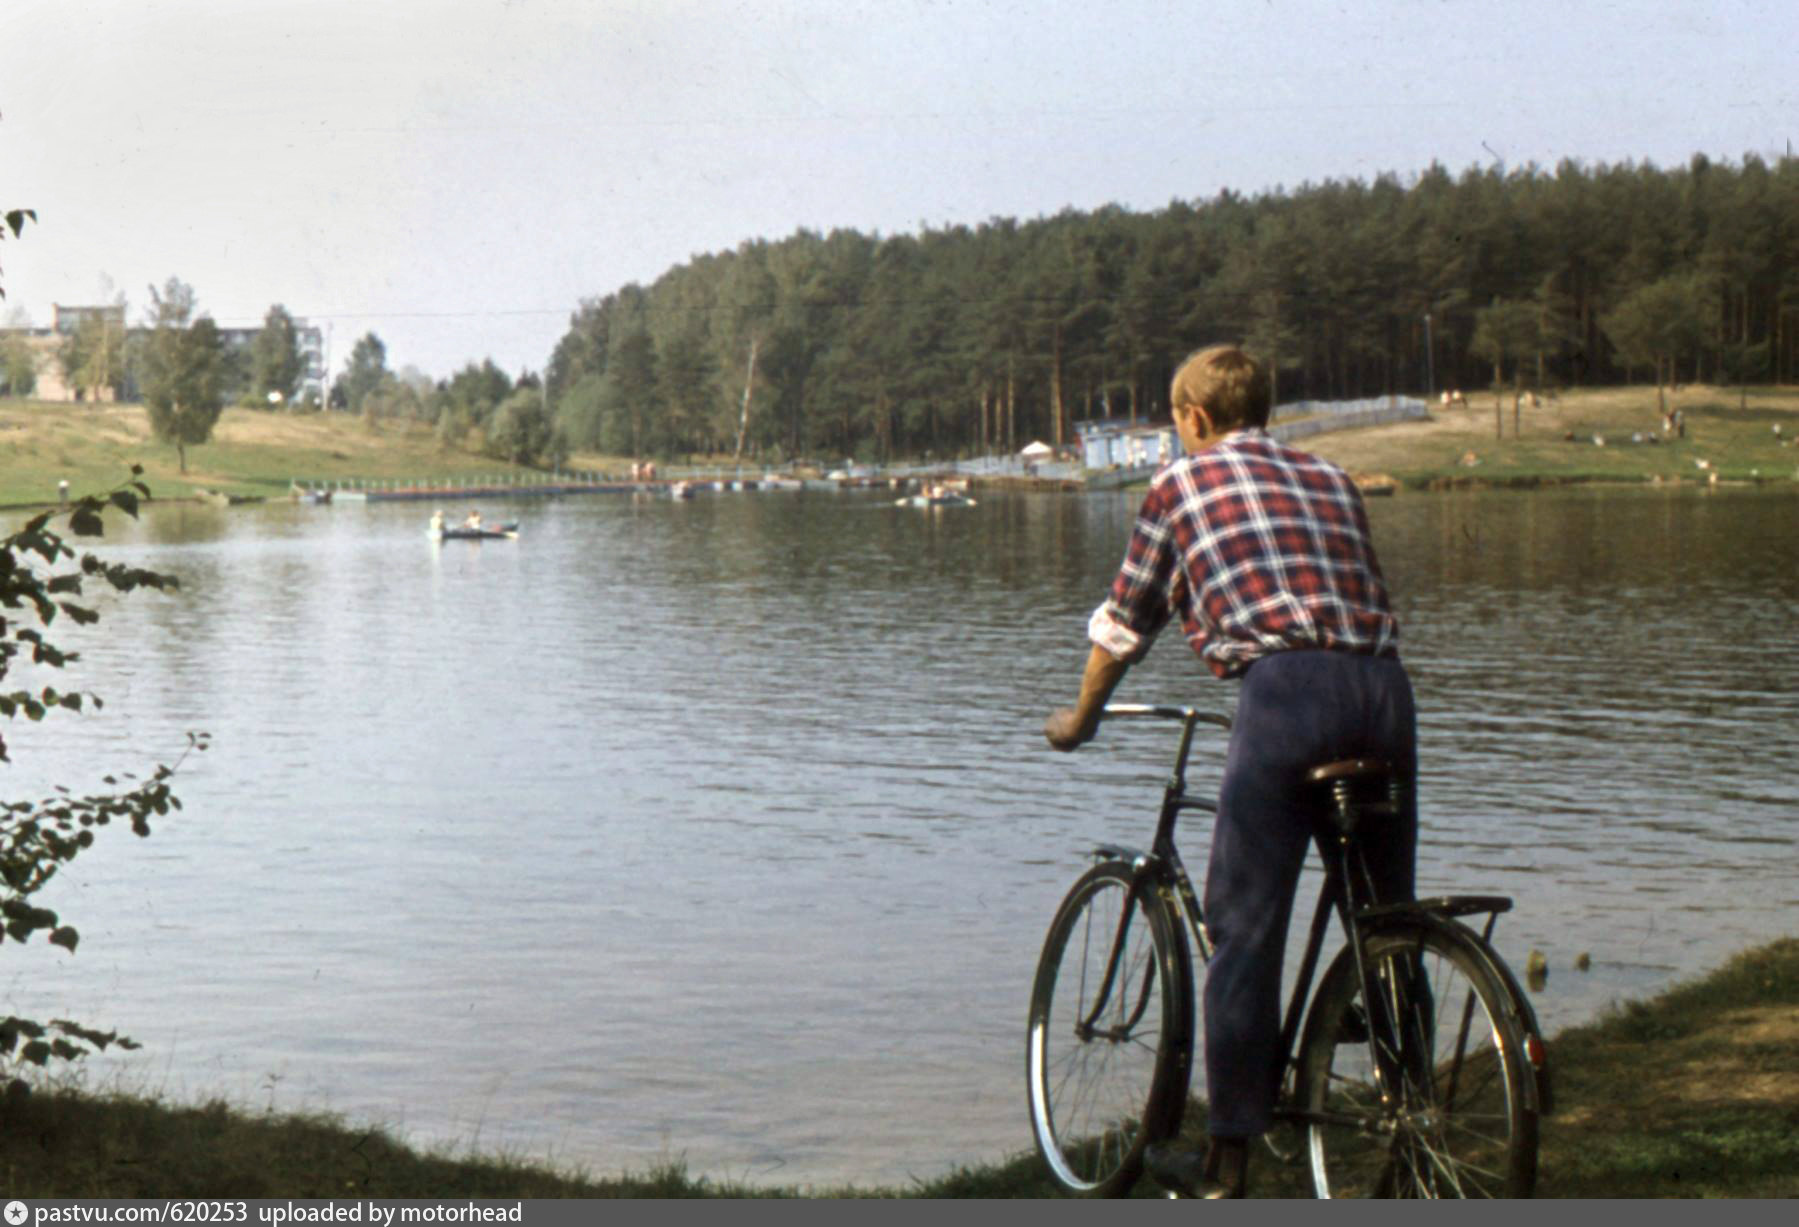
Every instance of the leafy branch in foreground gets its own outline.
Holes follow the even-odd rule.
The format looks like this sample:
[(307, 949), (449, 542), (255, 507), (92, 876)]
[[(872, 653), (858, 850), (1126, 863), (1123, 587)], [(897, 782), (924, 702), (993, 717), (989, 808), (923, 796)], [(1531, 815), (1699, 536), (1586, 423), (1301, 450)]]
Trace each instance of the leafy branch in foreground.
[[(99, 621), (99, 612), (83, 601), (88, 585), (102, 585), (123, 594), (145, 587), (167, 592), (179, 588), (174, 576), (108, 561), (70, 546), (52, 524), (66, 516), (68, 532), (79, 537), (100, 537), (109, 508), (134, 517), (150, 490), (141, 482), (142, 467), (133, 466), (131, 479), (105, 495), (83, 497), (62, 513), (43, 512), (0, 541), (0, 683), (21, 663), (62, 670), (78, 662), (80, 654), (57, 647), (45, 634), (60, 617), (81, 627)], [(187, 748), (174, 765), (158, 765), (146, 780), (127, 774), (103, 778), (110, 791), (82, 796), (58, 785), (53, 796), (36, 801), (0, 802), (0, 941), (26, 942), (41, 932), (49, 943), (74, 952), (80, 934), (51, 909), (33, 904), (32, 896), (54, 878), (59, 868), (93, 845), (97, 830), (120, 820), (142, 838), (151, 834), (150, 819), (181, 808), (168, 783), (188, 754), (208, 748), (208, 734), (189, 733)], [(45, 1023), (8, 1016), (0, 1021), (0, 1067), (72, 1059), (113, 1044), (135, 1048), (133, 1041), (62, 1018)], [(0, 691), (0, 718), (41, 721), (57, 710), (76, 711), (104, 706), (98, 694), (43, 685)], [(10, 762), (5, 738), (0, 735), (0, 762)]]

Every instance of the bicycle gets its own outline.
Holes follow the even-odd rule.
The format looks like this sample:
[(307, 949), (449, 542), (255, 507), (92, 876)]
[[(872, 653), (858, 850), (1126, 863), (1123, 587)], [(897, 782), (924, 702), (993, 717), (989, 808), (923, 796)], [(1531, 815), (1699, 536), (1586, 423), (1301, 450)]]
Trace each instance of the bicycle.
[[(1306, 778), (1329, 797), (1329, 820), (1317, 840), (1326, 874), (1281, 1030), (1282, 1079), (1274, 1132), (1268, 1143), (1282, 1160), (1306, 1159), (1318, 1197), (1527, 1197), (1535, 1190), (1539, 1118), (1553, 1109), (1546, 1049), (1533, 1010), (1510, 969), (1489, 943), (1494, 924), (1512, 901), (1502, 896), (1448, 896), (1395, 904), (1374, 904), (1356, 831), (1400, 811), (1403, 783), (1380, 760), (1352, 759), (1318, 765)], [(1091, 853), (1097, 863), (1068, 891), (1049, 929), (1033, 985), (1027, 1041), (1029, 1111), (1037, 1145), (1057, 1183), (1077, 1195), (1124, 1196), (1141, 1176), (1145, 1146), (1177, 1135), (1187, 1108), (1198, 1018), (1189, 935), (1202, 963), (1213, 954), (1203, 913), (1172, 836), (1179, 814), (1194, 810), (1216, 813), (1215, 803), (1186, 796), (1186, 766), (1198, 724), (1230, 728), (1230, 717), (1185, 707), (1111, 705), (1105, 717), (1180, 720), (1179, 746), (1149, 851), (1102, 844)], [(1303, 1013), (1333, 912), (1344, 930), (1345, 946), (1325, 970)], [(1460, 918), (1486, 915), (1480, 933)]]

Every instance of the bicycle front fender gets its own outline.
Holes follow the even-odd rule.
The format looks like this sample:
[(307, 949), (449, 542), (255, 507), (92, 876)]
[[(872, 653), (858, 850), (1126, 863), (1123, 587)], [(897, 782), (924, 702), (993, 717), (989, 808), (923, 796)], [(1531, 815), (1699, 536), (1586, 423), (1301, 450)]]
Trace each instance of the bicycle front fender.
[(1119, 861), (1132, 865), (1134, 869), (1139, 870), (1156, 859), (1152, 853), (1125, 845), (1101, 844), (1093, 847), (1088, 855), (1095, 861)]

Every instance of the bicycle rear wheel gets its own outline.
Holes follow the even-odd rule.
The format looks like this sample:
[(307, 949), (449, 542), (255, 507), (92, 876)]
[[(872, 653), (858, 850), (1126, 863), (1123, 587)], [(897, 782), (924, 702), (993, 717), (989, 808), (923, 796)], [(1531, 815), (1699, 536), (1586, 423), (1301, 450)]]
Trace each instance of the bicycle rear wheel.
[(1362, 935), (1363, 957), (1375, 997), (1369, 1002), (1349, 949), (1336, 959), (1313, 999), (1299, 1056), (1296, 1103), (1307, 1126), (1309, 1159), (1319, 1197), (1529, 1197), (1535, 1189), (1538, 1123), (1525, 1085), (1531, 1074), (1510, 1002), (1473, 933), (1415, 921)]
[(1047, 935), (1035, 979), (1028, 1026), (1027, 1063), (1030, 1115), (1036, 1142), (1055, 1179), (1071, 1192), (1096, 1196), (1124, 1196), (1141, 1173), (1144, 1146), (1177, 1132), (1185, 1105), (1191, 1065), (1194, 1014), (1192, 978), (1185, 933), (1154, 889), (1132, 890), (1132, 865), (1116, 860), (1098, 865), (1078, 880), (1064, 900)]

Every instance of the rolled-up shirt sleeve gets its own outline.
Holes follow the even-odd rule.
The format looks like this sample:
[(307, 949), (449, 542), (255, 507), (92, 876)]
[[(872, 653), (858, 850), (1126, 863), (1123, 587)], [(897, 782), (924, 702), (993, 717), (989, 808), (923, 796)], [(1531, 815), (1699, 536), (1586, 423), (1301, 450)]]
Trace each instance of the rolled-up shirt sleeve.
[(1174, 612), (1185, 581), (1163, 487), (1154, 486), (1144, 500), (1124, 561), (1105, 599), (1091, 615), (1087, 629), (1090, 641), (1121, 661), (1134, 662), (1142, 658)]

